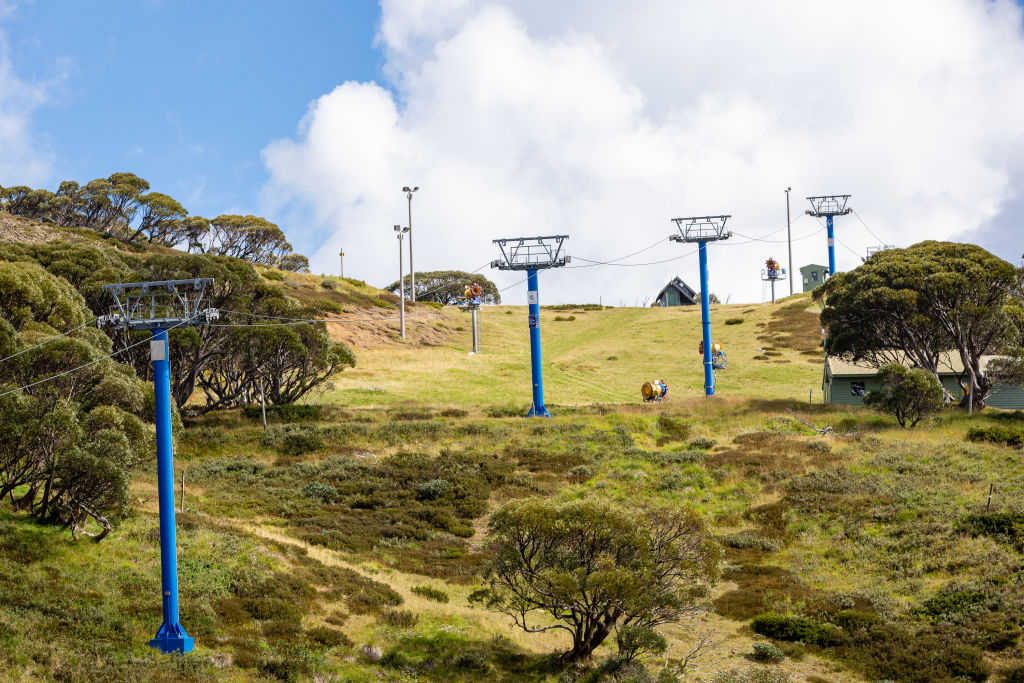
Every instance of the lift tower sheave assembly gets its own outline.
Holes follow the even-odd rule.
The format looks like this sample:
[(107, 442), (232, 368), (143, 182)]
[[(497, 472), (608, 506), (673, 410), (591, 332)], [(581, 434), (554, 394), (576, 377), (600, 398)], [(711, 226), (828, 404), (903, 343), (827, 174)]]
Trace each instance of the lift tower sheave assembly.
[(807, 198), (813, 208), (805, 213), (817, 217), (826, 217), (829, 263), (829, 278), (836, 273), (834, 224), (833, 217), (848, 214), (853, 210), (845, 206), (852, 195), (832, 195), (828, 196), (812, 196)]
[(570, 257), (563, 254), (562, 248), (568, 235), (509, 238), (493, 240), (499, 247), (503, 258), (493, 261), (491, 267), (501, 270), (526, 271), (528, 286), (528, 314), (531, 349), (531, 363), (533, 386), (533, 405), (526, 417), (551, 417), (543, 401), (543, 376), (541, 360), (538, 270), (564, 266), (570, 262)]
[(168, 333), (171, 329), (208, 324), (219, 317), (219, 311), (211, 308), (202, 309), (203, 295), (214, 282), (211, 278), (103, 285), (103, 290), (113, 297), (115, 304), (110, 314), (99, 317), (98, 326), (131, 331), (147, 330), (152, 333), (150, 349), (154, 375), (155, 420), (157, 453), (163, 622), (149, 646), (166, 653), (186, 653), (194, 649), (194, 639), (188, 635), (179, 620), (174, 493), (173, 455), (172, 451)]
[(725, 232), (726, 221), (732, 216), (726, 215), (679, 218), (672, 219), (676, 224), (679, 232), (670, 236), (673, 241), (688, 243), (697, 242), (699, 255), (701, 289), (700, 287), (702, 323), (702, 351), (704, 368), (705, 392), (707, 396), (714, 396), (715, 380), (710, 329), (709, 292), (707, 252), (707, 242), (724, 240), (731, 237), (731, 232)]

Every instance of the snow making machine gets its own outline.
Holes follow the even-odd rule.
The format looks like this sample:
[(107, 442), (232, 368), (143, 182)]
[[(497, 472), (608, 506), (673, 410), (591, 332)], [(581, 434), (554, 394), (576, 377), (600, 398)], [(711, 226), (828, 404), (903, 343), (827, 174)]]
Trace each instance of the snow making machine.
[(646, 382), (641, 386), (641, 391), (644, 402), (655, 402), (664, 400), (667, 395), (667, 385), (662, 379), (657, 379), (652, 382)]
[[(711, 350), (712, 366), (715, 371), (723, 371), (727, 370), (728, 364), (727, 356), (721, 343), (711, 343)], [(698, 346), (698, 352), (702, 357), (704, 353), (704, 344), (702, 340)]]

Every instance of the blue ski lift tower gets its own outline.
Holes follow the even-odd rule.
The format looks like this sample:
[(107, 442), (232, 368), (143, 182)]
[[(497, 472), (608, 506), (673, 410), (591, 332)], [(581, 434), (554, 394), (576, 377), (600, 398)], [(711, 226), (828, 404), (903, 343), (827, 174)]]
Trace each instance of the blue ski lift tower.
[(151, 332), (150, 352), (154, 375), (156, 440), (157, 454), (163, 623), (149, 645), (165, 653), (185, 653), (194, 649), (194, 639), (188, 636), (179, 619), (174, 501), (174, 481), (171, 424), (168, 330), (208, 324), (220, 316), (216, 308), (201, 309), (204, 292), (214, 283), (211, 278), (103, 285), (103, 289), (114, 298), (115, 304), (109, 315), (100, 316), (98, 326), (122, 330)]
[(836, 273), (834, 225), (833, 216), (850, 214), (851, 210), (846, 205), (851, 195), (833, 195), (829, 196), (812, 196), (807, 198), (813, 208), (805, 213), (817, 217), (826, 217), (829, 263), (829, 278)]
[(697, 242), (698, 246), (701, 284), (700, 288), (702, 323), (702, 348), (706, 396), (714, 396), (715, 380), (710, 329), (709, 290), (707, 255), (707, 242), (724, 240), (731, 237), (731, 232), (725, 232), (726, 221), (732, 216), (726, 215), (679, 218), (672, 219), (676, 224), (679, 232), (670, 236), (673, 241), (688, 243)]
[(551, 417), (544, 404), (543, 395), (543, 374), (541, 362), (540, 327), (538, 280), (538, 270), (564, 266), (570, 262), (570, 256), (562, 254), (562, 247), (568, 235), (509, 238), (494, 240), (502, 252), (502, 259), (493, 260), (491, 267), (501, 270), (526, 271), (528, 287), (528, 317), (530, 333), (532, 378), (533, 384), (533, 405), (526, 417)]

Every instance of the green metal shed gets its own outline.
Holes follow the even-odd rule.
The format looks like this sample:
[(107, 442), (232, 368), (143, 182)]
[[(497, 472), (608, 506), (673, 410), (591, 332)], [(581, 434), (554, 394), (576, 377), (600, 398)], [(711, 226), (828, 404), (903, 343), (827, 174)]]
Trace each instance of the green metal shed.
[(801, 277), (803, 284), (803, 292), (808, 292), (823, 284), (829, 275), (829, 270), (827, 266), (816, 264), (809, 264), (800, 268)]
[[(866, 393), (879, 388), (878, 370), (867, 365), (850, 362), (837, 357), (828, 357), (825, 361), (823, 381), (823, 390), (826, 402), (841, 405), (863, 405)], [(987, 398), (986, 405), (999, 409), (1016, 410), (1024, 409), (1024, 387), (1012, 385), (997, 384)], [(944, 388), (954, 396), (960, 396), (962, 390), (957, 378), (963, 375), (963, 365), (957, 353), (947, 352), (942, 355), (939, 365), (939, 378)], [(983, 370), (994, 356), (987, 356), (982, 358)], [(905, 359), (902, 364), (909, 366), (913, 365)]]

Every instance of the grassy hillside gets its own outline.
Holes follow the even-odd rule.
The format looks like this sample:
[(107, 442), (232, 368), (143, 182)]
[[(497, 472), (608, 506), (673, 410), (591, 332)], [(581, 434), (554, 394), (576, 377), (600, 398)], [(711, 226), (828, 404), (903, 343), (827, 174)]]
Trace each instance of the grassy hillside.
[[(1022, 416), (949, 412), (909, 433), (865, 409), (820, 406), (820, 332), (812, 301), (801, 295), (773, 305), (715, 306), (713, 334), (729, 353), (729, 370), (719, 374), (718, 397), (703, 399), (698, 309), (542, 310), (546, 398), (553, 420), (522, 420), (530, 395), (529, 349), (524, 307), (486, 307), (480, 312), (482, 354), (469, 355), (469, 314), (422, 305), (410, 307), (409, 342), (398, 341), (393, 297), (355, 281), (265, 270), (262, 277), (331, 318), (330, 333), (356, 346), (358, 366), (339, 375), (318, 405), (270, 413), (270, 430), (262, 431), (256, 412), (226, 411), (191, 420), (179, 435), (176, 476), (185, 475), (186, 495), (178, 526), (182, 621), (198, 645), (189, 657), (162, 657), (146, 645), (161, 622), (155, 462), (134, 473), (135, 513), (102, 542), (74, 541), (64, 529), (35, 524), (4, 501), (0, 508), (0, 680), (598, 681), (557, 668), (550, 655), (568, 645), (558, 633), (527, 634), (467, 599), (479, 584), (488, 514), (505, 501), (530, 496), (604, 499), (635, 509), (649, 503), (694, 507), (705, 516), (725, 550), (721, 579), (702, 616), (666, 629), (669, 662), (678, 661), (704, 633), (714, 645), (685, 680), (838, 681), (1021, 680), (1024, 601), (1024, 463), (1017, 448), (966, 440), (969, 426), (1022, 428)], [(642, 405), (639, 385), (657, 377), (669, 382), (671, 402)], [(753, 645), (777, 647), (781, 662), (757, 663)], [(439, 478), (450, 484), (443, 496), (429, 493)], [(823, 437), (796, 418), (836, 431)], [(610, 641), (597, 652), (598, 661), (616, 650)]]
[[(582, 308), (541, 309), (545, 402), (555, 405), (637, 402), (642, 382), (660, 378), (666, 381), (673, 399), (703, 395), (703, 366), (697, 349), (701, 336), (699, 307), (586, 310)], [(449, 310), (444, 319), (432, 323), (436, 329), (454, 334), (454, 344), (429, 348), (389, 347), (361, 351), (357, 368), (342, 375), (326, 400), (347, 405), (398, 405), (410, 401), (441, 403), (449, 400), (470, 405), (528, 405), (531, 399), (529, 335), (525, 307), (483, 307), (479, 314), (481, 354), (471, 356), (470, 314)], [(729, 370), (718, 373), (717, 393), (724, 396), (745, 396), (769, 399), (807, 399), (809, 390), (821, 401), (821, 338), (814, 306), (808, 297), (798, 296), (776, 304), (712, 306), (712, 337), (723, 344), (729, 359)]]

